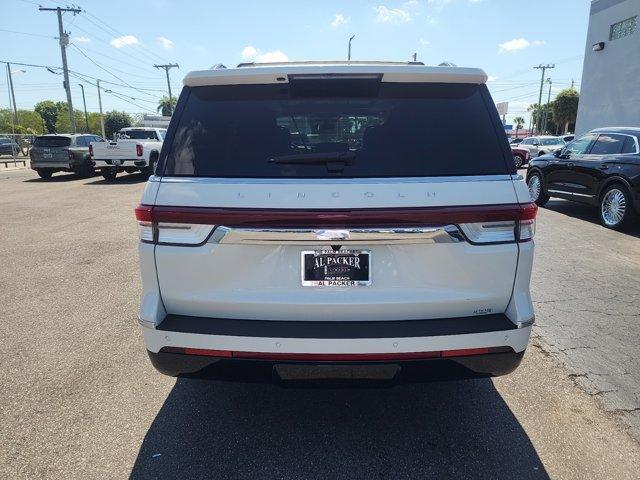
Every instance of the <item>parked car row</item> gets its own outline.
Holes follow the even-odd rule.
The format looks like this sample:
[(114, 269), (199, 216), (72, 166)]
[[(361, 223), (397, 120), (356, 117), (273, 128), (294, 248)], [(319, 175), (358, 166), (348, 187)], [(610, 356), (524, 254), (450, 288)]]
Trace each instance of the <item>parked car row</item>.
[(517, 138), (510, 140), (510, 144), (514, 158), (517, 169), (529, 163), (529, 159), (556, 151), (558, 149), (563, 148), (566, 144), (574, 139), (574, 135), (570, 134), (562, 136), (537, 136), (533, 137)]
[(47, 179), (57, 172), (73, 172), (84, 179), (93, 176), (99, 171), (106, 180), (114, 180), (118, 172), (134, 173), (140, 171), (148, 176), (152, 175), (167, 129), (140, 127), (121, 128), (114, 141), (105, 141), (101, 136), (85, 134), (50, 134), (36, 137), (29, 154), (31, 167), (42, 179)]
[(540, 206), (544, 206), (552, 196), (598, 207), (601, 224), (607, 228), (621, 229), (630, 225), (636, 220), (640, 211), (640, 128), (611, 127), (596, 129), (569, 143), (552, 153), (539, 156), (530, 161), (527, 173), (527, 182), (532, 200)]
[(13, 139), (4, 137), (0, 139), (0, 155), (8, 155), (12, 156), (15, 155), (19, 155), (21, 152), (20, 146)]

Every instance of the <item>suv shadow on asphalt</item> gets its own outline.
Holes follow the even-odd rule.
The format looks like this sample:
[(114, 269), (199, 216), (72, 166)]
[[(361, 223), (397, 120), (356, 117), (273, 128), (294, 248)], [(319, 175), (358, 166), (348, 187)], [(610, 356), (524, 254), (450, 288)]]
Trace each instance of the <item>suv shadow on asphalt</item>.
[[(600, 226), (598, 208), (587, 205), (560, 199), (552, 199), (542, 208), (549, 210), (565, 215), (595, 224), (596, 225)], [(640, 238), (640, 221), (637, 221), (636, 224), (627, 229), (620, 231), (622, 233), (635, 237)], [(606, 227), (600, 227), (604, 229)]]
[(385, 389), (286, 389), (268, 385), (227, 383), (179, 379), (146, 434), (131, 474), (130, 479), (165, 478), (322, 478), (374, 479), (381, 478), (527, 478), (545, 479), (549, 477), (526, 433), (489, 379), (408, 385)]
[(141, 173), (135, 173), (133, 174), (125, 174), (117, 176), (114, 180), (106, 180), (102, 178), (96, 179), (86, 184), (86, 185), (105, 186), (129, 185), (131, 184), (144, 183), (149, 179)]
[(48, 179), (44, 179), (37, 176), (33, 178), (30, 178), (23, 181), (26, 183), (33, 183), (31, 182), (40, 183), (56, 183), (72, 181), (88, 180), (87, 178), (83, 178), (74, 173), (57, 173)]

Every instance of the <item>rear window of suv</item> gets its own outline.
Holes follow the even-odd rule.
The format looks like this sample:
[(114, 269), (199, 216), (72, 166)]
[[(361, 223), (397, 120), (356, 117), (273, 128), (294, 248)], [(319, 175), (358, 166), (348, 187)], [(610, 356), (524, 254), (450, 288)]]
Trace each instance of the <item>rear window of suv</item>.
[(272, 85), (238, 85), (185, 87), (175, 112), (180, 112), (164, 159), (164, 175), (233, 178), (413, 177), (457, 175), (511, 174), (514, 166), (505, 160), (506, 136), (496, 127), (497, 115), (484, 85), (459, 84), (363, 82), (344, 80), (315, 80)]
[(36, 138), (34, 142), (33, 146), (38, 147), (61, 147), (70, 146), (71, 142), (71, 138), (63, 136), (42, 136)]

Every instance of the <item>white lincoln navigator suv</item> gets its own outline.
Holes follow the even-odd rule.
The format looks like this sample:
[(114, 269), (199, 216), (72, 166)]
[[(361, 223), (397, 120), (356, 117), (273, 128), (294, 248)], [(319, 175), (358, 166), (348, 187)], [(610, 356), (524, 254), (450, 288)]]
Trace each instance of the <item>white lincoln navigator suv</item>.
[(485, 84), (486, 74), (480, 69), (379, 62), (302, 62), (270, 64), (243, 64), (234, 69), (215, 69), (188, 73), (155, 170), (135, 211), (140, 231), (140, 256), (143, 287), (139, 320), (152, 364), (164, 375), (250, 381), (368, 380), (401, 382), (502, 375), (515, 370), (523, 357), (534, 319), (529, 287), (533, 255), (536, 208), (521, 177), (517, 174), (504, 130)]

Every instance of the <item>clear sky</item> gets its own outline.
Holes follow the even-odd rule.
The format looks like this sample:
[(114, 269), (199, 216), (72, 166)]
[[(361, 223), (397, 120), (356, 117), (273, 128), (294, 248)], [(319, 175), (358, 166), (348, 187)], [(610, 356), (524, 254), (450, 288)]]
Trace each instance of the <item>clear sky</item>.
[[(355, 34), (351, 54), (354, 60), (410, 60), (413, 53), (427, 65), (449, 61), (461, 66), (482, 67), (490, 77), (489, 87), (496, 102), (510, 101), (508, 121), (518, 114), (528, 118), (525, 107), (537, 101), (541, 72), (531, 67), (554, 62), (557, 68), (548, 72), (553, 81), (552, 94), (575, 83), (579, 90), (590, 4), (589, 0), (376, 0), (219, 1), (215, 0), (77, 0), (76, 4), (84, 13), (64, 15), (65, 29), (70, 32), (72, 45), (68, 49), (69, 68), (91, 82), (98, 78), (118, 84), (103, 84), (113, 92), (103, 94), (104, 111), (116, 109), (137, 113), (154, 111), (159, 97), (167, 92), (164, 72), (153, 67), (153, 63), (178, 63), (181, 68), (170, 71), (174, 96), (180, 91), (182, 75), (191, 70), (207, 68), (219, 62), (231, 67), (242, 61), (262, 60), (346, 59), (348, 36)], [(57, 20), (54, 12), (39, 12), (38, 4), (47, 7), (71, 5), (54, 1), (2, 0), (3, 13), (0, 19), (0, 60), (61, 67), (61, 58), (57, 40)], [(29, 108), (42, 99), (65, 100), (61, 76), (36, 67), (12, 66), (13, 71), (24, 69), (13, 76), (18, 108)], [(88, 111), (98, 111), (96, 88), (85, 82)], [(0, 77), (0, 108), (8, 108), (7, 78), (4, 72)], [(81, 109), (82, 100), (78, 76), (71, 80), (74, 106)]]

